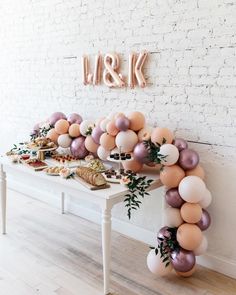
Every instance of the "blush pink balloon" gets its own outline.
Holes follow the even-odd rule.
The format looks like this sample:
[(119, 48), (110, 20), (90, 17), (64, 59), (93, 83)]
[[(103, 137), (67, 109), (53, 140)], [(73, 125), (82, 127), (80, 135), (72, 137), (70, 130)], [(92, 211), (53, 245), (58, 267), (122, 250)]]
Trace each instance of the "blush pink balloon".
[(54, 126), (57, 121), (61, 119), (65, 119), (65, 120), (67, 119), (65, 114), (61, 112), (56, 112), (52, 114), (49, 119), (49, 124), (53, 126)]
[(80, 159), (84, 159), (89, 153), (87, 149), (85, 147), (85, 137), (81, 136), (72, 141), (70, 148), (72, 154), (75, 158)]
[(82, 118), (79, 114), (75, 113), (73, 113), (69, 115), (67, 119), (67, 121), (71, 124), (75, 124), (73, 123), (80, 124), (82, 122)]

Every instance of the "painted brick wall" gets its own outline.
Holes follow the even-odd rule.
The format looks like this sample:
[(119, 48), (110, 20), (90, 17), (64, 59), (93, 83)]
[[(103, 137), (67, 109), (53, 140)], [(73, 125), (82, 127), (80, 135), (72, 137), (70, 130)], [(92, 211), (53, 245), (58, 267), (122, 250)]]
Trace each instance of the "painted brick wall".
[[(236, 251), (230, 244), (236, 243), (236, 238), (229, 236), (228, 248), (223, 248), (222, 236), (226, 228), (236, 224), (234, 213), (236, 209), (235, 194), (236, 189), (232, 176), (235, 172), (236, 128), (236, 2), (232, 0), (154, 0), (143, 1), (105, 0), (101, 1), (59, 0), (0, 0), (0, 86), (1, 152), (28, 134), (34, 122), (44, 119), (54, 111), (59, 110), (69, 113), (76, 110), (86, 118), (93, 118), (108, 113), (114, 109), (121, 110), (143, 110), (150, 124), (169, 127), (179, 135), (193, 142), (192, 146), (199, 151), (208, 174), (208, 184), (213, 193), (215, 201), (210, 209), (214, 220), (213, 228), (207, 234), (211, 238), (209, 254), (236, 262)], [(109, 89), (104, 86), (95, 87), (82, 85), (80, 57), (84, 52), (93, 55), (99, 51), (103, 53), (114, 51), (119, 52), (123, 62), (121, 69), (123, 74), (127, 74), (127, 54), (132, 50), (138, 51), (146, 48), (150, 52), (148, 61), (145, 66), (145, 74), (148, 80), (148, 87), (144, 89)], [(154, 197), (135, 218), (133, 224), (155, 232), (157, 228), (154, 224), (159, 224), (152, 205), (156, 202)], [(125, 220), (124, 212), (120, 207), (115, 210), (116, 216)]]

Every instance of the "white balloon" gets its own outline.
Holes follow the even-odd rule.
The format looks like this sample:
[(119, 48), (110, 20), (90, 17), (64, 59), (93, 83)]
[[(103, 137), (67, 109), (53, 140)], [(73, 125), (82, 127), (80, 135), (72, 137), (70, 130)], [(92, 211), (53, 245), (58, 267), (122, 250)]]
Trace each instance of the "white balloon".
[(187, 202), (194, 203), (199, 203), (203, 198), (205, 194), (206, 188), (204, 181), (199, 177), (197, 176), (187, 176), (182, 179), (179, 185), (179, 188), (178, 188), (180, 196)]
[(72, 138), (68, 135), (70, 134), (63, 134), (59, 136), (58, 139), (58, 145), (63, 148), (67, 148), (70, 147), (72, 140)]
[(202, 255), (207, 251), (208, 245), (208, 241), (205, 235), (203, 235), (202, 241), (200, 245), (193, 251), (196, 256), (198, 256)]
[(106, 129), (107, 125), (111, 120), (107, 118), (103, 120), (100, 122), (100, 127), (102, 131), (106, 132)]
[(166, 165), (164, 166), (169, 166), (173, 165), (178, 161), (179, 155), (179, 151), (177, 147), (175, 145), (171, 144), (163, 144), (160, 148), (159, 154), (165, 157), (161, 160), (161, 164)]
[(94, 122), (89, 120), (85, 120), (81, 122), (80, 127), (80, 131), (81, 135), (86, 136), (87, 136), (86, 132), (87, 133), (90, 127), (91, 128), (93, 129), (95, 126)]
[(164, 258), (160, 258), (160, 254), (159, 252), (156, 256), (154, 248), (148, 253), (147, 260), (147, 265), (150, 271), (154, 274), (158, 276), (165, 276), (169, 274), (172, 270), (173, 268), (171, 264), (171, 262), (166, 268), (165, 265), (167, 263), (163, 263), (162, 260)]
[(207, 188), (205, 192), (205, 193), (202, 199), (199, 203), (200, 206), (205, 209), (210, 205), (212, 201), (212, 197), (211, 193)]
[(172, 227), (178, 227), (184, 222), (181, 216), (180, 211), (180, 210), (176, 208), (169, 207), (164, 210), (164, 222), (165, 226)]
[(138, 142), (138, 138), (137, 134), (133, 131), (132, 130), (129, 130), (125, 131), (120, 131), (116, 136), (115, 142), (117, 147), (119, 148), (121, 147), (122, 152), (129, 152), (133, 151), (134, 147)]
[(110, 151), (105, 150), (102, 146), (99, 146), (97, 150), (97, 154), (100, 159), (104, 161), (106, 161), (109, 155), (110, 155)]

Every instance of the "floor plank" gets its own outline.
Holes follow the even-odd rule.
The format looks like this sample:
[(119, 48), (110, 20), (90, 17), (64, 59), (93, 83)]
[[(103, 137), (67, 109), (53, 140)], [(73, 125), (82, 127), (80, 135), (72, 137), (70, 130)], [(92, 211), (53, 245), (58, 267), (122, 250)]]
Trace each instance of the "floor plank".
[[(101, 231), (100, 226), (70, 214), (61, 215), (58, 210), (44, 203), (29, 198), (13, 191), (9, 191), (8, 220), (8, 234), (0, 237), (0, 294), (9, 295), (103, 295), (103, 289), (102, 282)], [(236, 281), (230, 278), (199, 266), (195, 275), (191, 278), (186, 279), (180, 278), (173, 274), (166, 278), (155, 278), (148, 270), (146, 266), (146, 256), (149, 250), (147, 245), (123, 236), (113, 231), (112, 237), (113, 241), (112, 246), (112, 295), (172, 295), (176, 294), (187, 295), (236, 295)]]

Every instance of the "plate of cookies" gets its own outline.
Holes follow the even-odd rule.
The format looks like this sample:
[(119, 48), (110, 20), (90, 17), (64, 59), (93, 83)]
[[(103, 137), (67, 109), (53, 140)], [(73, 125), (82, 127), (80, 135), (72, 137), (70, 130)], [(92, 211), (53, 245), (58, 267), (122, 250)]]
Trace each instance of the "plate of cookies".
[(56, 166), (52, 167), (49, 167), (43, 170), (45, 171), (47, 175), (54, 176), (59, 176), (62, 169), (64, 169), (64, 167), (62, 166)]

